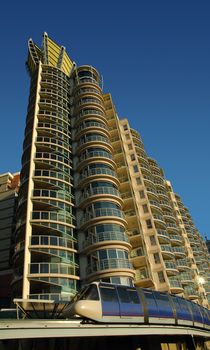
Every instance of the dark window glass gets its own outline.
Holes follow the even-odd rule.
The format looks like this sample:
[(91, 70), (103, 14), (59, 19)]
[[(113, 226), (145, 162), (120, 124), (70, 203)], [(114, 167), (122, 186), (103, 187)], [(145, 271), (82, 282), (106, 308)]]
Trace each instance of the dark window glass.
[(130, 301), (129, 295), (127, 291), (124, 287), (119, 287), (117, 288), (120, 301), (120, 302), (125, 303), (129, 303)]
[(92, 300), (99, 300), (99, 296), (97, 286), (95, 285), (91, 285), (85, 292), (82, 296), (81, 299)]
[(101, 297), (102, 301), (107, 302), (118, 302), (117, 293), (116, 295), (116, 290), (114, 288), (106, 287), (102, 287), (101, 285), (100, 289)]

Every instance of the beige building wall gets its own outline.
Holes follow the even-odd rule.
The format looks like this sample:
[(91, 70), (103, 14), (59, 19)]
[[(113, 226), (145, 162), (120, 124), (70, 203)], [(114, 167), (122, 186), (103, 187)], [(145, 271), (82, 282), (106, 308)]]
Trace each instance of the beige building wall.
[(208, 252), (202, 239), (195, 227), (188, 211), (183, 205), (179, 196), (174, 193), (170, 183), (165, 179), (163, 171), (155, 160), (147, 155), (139, 133), (130, 127), (127, 119), (119, 119), (110, 94), (105, 94), (104, 99), (114, 153), (114, 158), (117, 164), (117, 174), (120, 181), (120, 190), (124, 203), (123, 208), (127, 222), (127, 232), (132, 248), (130, 255), (130, 259), (135, 269), (135, 285), (142, 287), (153, 288), (160, 291), (167, 291), (184, 297), (207, 306), (209, 298), (208, 286), (209, 274)]
[(12, 251), (12, 242), (14, 231), (14, 216), (16, 204), (17, 195), (19, 187), (19, 173), (12, 174), (8, 172), (0, 175), (0, 277), (1, 281), (0, 288), (0, 306), (9, 306), (10, 300), (10, 284), (12, 280), (12, 267), (11, 263)]

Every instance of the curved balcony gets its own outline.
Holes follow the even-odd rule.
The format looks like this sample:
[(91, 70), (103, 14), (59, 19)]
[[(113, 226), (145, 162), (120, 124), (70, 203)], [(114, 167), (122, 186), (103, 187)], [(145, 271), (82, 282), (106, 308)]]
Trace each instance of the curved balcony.
[[(31, 294), (28, 296), (32, 295), (34, 296), (38, 294), (48, 295), (49, 287), (49, 285), (57, 289), (56, 287), (59, 287), (60, 293), (60, 300), (63, 300), (64, 293), (65, 295), (64, 300), (66, 300), (66, 293), (71, 294), (71, 298), (72, 297), (76, 294), (77, 290), (77, 282), (80, 278), (75, 275), (65, 275), (60, 277), (58, 274), (53, 274), (49, 276), (49, 274), (45, 275), (44, 273), (40, 274), (35, 273), (37, 274), (33, 274), (29, 275), (30, 282), (31, 286)], [(40, 291), (39, 293), (37, 292)]]
[(194, 255), (201, 255), (199, 254), (203, 255), (204, 253), (201, 248), (193, 246), (191, 248)]
[(49, 235), (43, 235), (39, 234), (41, 235), (33, 235), (30, 240), (30, 245), (33, 246), (37, 246), (41, 247), (43, 246), (59, 247), (62, 249), (64, 248), (72, 251), (76, 249), (76, 241), (72, 239), (57, 236)]
[(158, 200), (158, 196), (156, 190), (154, 188), (150, 187), (149, 188), (147, 185), (146, 190), (148, 194), (149, 199), (149, 201), (151, 196), (152, 198)]
[(66, 212), (62, 212), (44, 211), (33, 211), (32, 214), (31, 223), (33, 223), (45, 221), (52, 221), (59, 222), (71, 225), (73, 225), (73, 217), (71, 216)]
[(63, 156), (58, 155), (56, 154), (44, 152), (36, 152), (34, 160), (37, 162), (40, 161), (46, 161), (44, 160), (50, 161), (54, 161), (65, 164), (66, 165), (70, 167), (71, 167), (72, 163), (72, 161), (68, 159)]
[(173, 214), (171, 213), (167, 213), (163, 211), (163, 214), (165, 221), (169, 222), (172, 221), (174, 223), (178, 222), (177, 221)]
[(185, 284), (194, 283), (193, 276), (191, 273), (181, 273), (179, 276), (182, 284)]
[(96, 272), (100, 272), (106, 270), (114, 270), (116, 273), (116, 270), (121, 270), (119, 271), (127, 270), (131, 270), (131, 272), (133, 272), (133, 268), (132, 264), (126, 259), (113, 258), (109, 259), (105, 259), (97, 262), (96, 263), (89, 266), (87, 266), (87, 271), (86, 269), (87, 275), (89, 275)]
[(171, 209), (171, 206), (169, 200), (165, 200), (167, 199), (165, 197), (164, 200), (159, 200), (159, 201), (161, 208)]
[(28, 295), (29, 300), (30, 299), (41, 300), (39, 301), (47, 300), (51, 300), (57, 302), (55, 303), (64, 302), (62, 301), (70, 302), (75, 294), (76, 294), (76, 290), (75, 289), (71, 289), (66, 293), (44, 293), (32, 294)]
[(42, 189), (35, 189), (33, 192), (32, 196), (35, 198), (37, 197), (42, 198), (46, 198), (59, 199), (68, 202), (68, 204), (70, 204), (69, 202), (73, 201), (72, 200), (72, 196), (71, 193), (68, 192), (63, 190), (59, 190), (55, 191), (56, 190)]
[(40, 274), (47, 275), (48, 278), (49, 276), (49, 274), (54, 275), (65, 275), (63, 276), (69, 275), (67, 276), (77, 275), (78, 271), (77, 270), (78, 268), (74, 265), (71, 266), (71, 265), (63, 263), (47, 263), (44, 262), (40, 263), (33, 263), (29, 264), (29, 274), (30, 274), (29, 278), (34, 276), (31, 275)]
[(157, 233), (158, 239), (161, 244), (164, 243), (169, 243), (170, 241), (170, 235), (168, 234), (166, 230), (158, 229), (157, 228)]
[(121, 205), (123, 204), (123, 200), (122, 200), (120, 192), (115, 188), (110, 186), (111, 187), (105, 186), (101, 186), (103, 187), (97, 187), (89, 189), (86, 190), (79, 199), (79, 204), (83, 203), (84, 201), (88, 201), (94, 199), (91, 197), (95, 196), (99, 197), (97, 196), (103, 197), (105, 194), (105, 198), (111, 197), (109, 198), (115, 197), (114, 199), (118, 201)]
[(53, 119), (54, 117), (56, 121), (57, 119), (57, 118), (61, 120), (67, 122), (65, 123), (69, 123), (69, 118), (68, 113), (65, 113), (61, 112), (63, 113), (56, 111), (57, 112), (53, 111), (39, 109), (38, 113), (38, 117), (41, 117), (43, 119), (47, 119), (52, 117)]
[(170, 275), (175, 275), (179, 273), (179, 272), (175, 263), (173, 262), (168, 261), (164, 261), (167, 274)]
[(91, 246), (96, 246), (98, 247), (110, 244), (118, 244), (123, 245), (127, 248), (130, 249), (131, 247), (127, 235), (124, 233), (122, 232), (110, 231), (108, 232), (101, 232), (97, 234), (92, 235), (94, 234), (89, 235), (83, 243), (83, 249), (85, 249)]
[(152, 200), (149, 199), (150, 206), (155, 209), (162, 212), (158, 201)]
[(185, 271), (186, 269), (190, 269), (191, 271), (191, 267), (189, 263), (186, 259), (177, 259), (176, 262), (177, 267), (180, 271), (184, 270)]
[(76, 103), (75, 104), (75, 111), (79, 111), (84, 108), (88, 108), (95, 107), (100, 109), (105, 112), (104, 104), (102, 100), (102, 99), (99, 98), (99, 96), (93, 96), (89, 95), (85, 97), (83, 96), (82, 98), (78, 99)]
[(179, 280), (171, 278), (170, 276), (169, 278), (170, 288), (171, 292), (177, 294), (175, 293), (179, 293), (183, 292), (183, 288), (181, 282)]
[(100, 119), (98, 120), (104, 122), (105, 126), (107, 123), (107, 121), (105, 113), (102, 108), (101, 110), (94, 108), (96, 109), (90, 108), (88, 109), (82, 109), (79, 114), (78, 114), (76, 119), (76, 123), (75, 127), (79, 126), (80, 124), (86, 120), (89, 121), (87, 120), (91, 119), (95, 117)]
[(69, 138), (71, 135), (69, 131), (67, 126), (66, 129), (62, 126), (60, 126), (57, 124), (50, 123), (38, 122), (37, 129), (37, 131), (42, 131), (51, 133), (53, 137), (53, 133), (55, 132), (58, 132), (65, 137)]
[[(102, 178), (102, 177), (104, 178), (104, 175), (108, 177), (109, 179), (111, 176), (111, 180), (118, 184), (119, 184), (119, 181), (117, 175), (115, 171), (109, 168), (101, 167), (97, 167), (99, 168), (94, 168), (86, 170), (86, 171), (81, 174), (80, 173), (79, 181), (81, 182), (86, 179), (88, 178), (88, 182), (89, 181), (91, 177), (91, 181), (93, 176), (94, 177), (98, 178), (96, 177)], [(101, 176), (102, 174), (103, 176)]]
[(133, 266), (135, 267), (133, 268), (139, 268), (137, 267), (145, 266), (146, 262), (145, 252), (143, 248), (142, 247), (138, 247), (138, 248), (132, 250), (130, 254), (130, 258)]
[(51, 178), (53, 180), (57, 179), (67, 183), (69, 185), (71, 182), (72, 178), (71, 176), (61, 172), (57, 171), (48, 170), (42, 169), (36, 169), (34, 172), (34, 179), (38, 178), (37, 179), (37, 181), (40, 177), (40, 182), (43, 179), (48, 178), (46, 179)]
[(95, 222), (102, 220), (111, 220), (109, 221), (116, 220), (121, 222), (125, 225), (127, 224), (124, 213), (119, 209), (103, 208), (99, 209), (92, 210), (91, 212), (85, 214), (80, 223), (81, 227), (84, 225), (88, 224), (89, 222), (91, 223), (97, 221)]
[(175, 244), (179, 244), (179, 245), (183, 243), (183, 238), (179, 235), (169, 234), (169, 238), (170, 238), (172, 245), (174, 243)]
[(172, 223), (167, 221), (166, 223), (167, 231), (174, 233), (175, 232), (176, 234), (179, 230), (179, 229), (176, 224)]
[(156, 224), (157, 224), (165, 228), (166, 228), (166, 224), (162, 215), (153, 214), (153, 218)]
[(98, 97), (102, 98), (101, 90), (97, 88), (93, 87), (83, 87), (78, 89), (77, 89), (74, 94), (76, 101), (82, 97), (84, 96), (82, 95), (89, 95), (94, 96), (94, 95)]
[(173, 251), (176, 257), (185, 257), (186, 255), (185, 249), (184, 247), (180, 247), (174, 246), (176, 247), (172, 247), (172, 251)]
[(198, 298), (198, 291), (193, 287), (191, 286), (187, 287), (188, 286), (184, 287), (184, 292), (189, 299), (193, 300)]
[(109, 130), (108, 126), (104, 123), (99, 121), (100, 120), (87, 120), (80, 124), (76, 129), (76, 139), (78, 139), (80, 138), (82, 134), (86, 134), (88, 132), (98, 132), (96, 131), (102, 132), (109, 137)]
[(70, 149), (70, 144), (66, 142), (59, 139), (53, 138), (42, 136), (37, 136), (36, 141), (37, 146), (41, 145), (43, 148), (44, 146), (50, 148), (55, 145), (63, 148), (63, 149), (68, 151), (70, 155), (69, 147)]
[(87, 147), (91, 147), (104, 146), (109, 149), (109, 152), (112, 152), (113, 150), (112, 146), (109, 140), (109, 138), (102, 136), (100, 134), (92, 136), (88, 136), (88, 134), (81, 139), (83, 140), (80, 140), (77, 146), (77, 154), (78, 154), (83, 151), (83, 149)]
[(148, 268), (143, 268), (139, 269), (136, 269), (135, 272), (135, 284), (137, 287), (148, 288), (153, 288), (154, 286), (154, 282), (152, 278), (147, 269)]
[(174, 253), (172, 247), (169, 245), (165, 245), (161, 244), (160, 246), (163, 256), (164, 258), (164, 256), (170, 258), (174, 258)]
[(90, 151), (80, 157), (76, 165), (78, 167), (76, 168), (81, 168), (87, 163), (92, 161), (93, 162), (94, 160), (94, 163), (98, 161), (105, 161), (112, 165), (111, 166), (115, 167), (115, 162), (114, 162), (112, 154), (103, 150), (105, 151)]

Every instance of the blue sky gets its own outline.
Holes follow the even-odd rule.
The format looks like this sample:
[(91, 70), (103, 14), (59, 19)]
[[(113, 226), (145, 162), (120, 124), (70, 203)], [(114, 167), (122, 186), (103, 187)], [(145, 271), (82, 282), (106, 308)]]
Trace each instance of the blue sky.
[(107, 0), (103, 2), (99, 0), (80, 0), (40, 1), (32, 2), (23, 0), (15, 1), (1, 2), (0, 24), (1, 62), (0, 97), (1, 101), (0, 128), (0, 173), (8, 171), (12, 172), (20, 169), (20, 163), (28, 95), (29, 80), (24, 65), (27, 55), (27, 40), (31, 37), (40, 46), (44, 30), (57, 42), (64, 45), (72, 58), (78, 64), (90, 64), (96, 67), (104, 77), (104, 92), (111, 92), (119, 116), (128, 118), (131, 126), (139, 131), (143, 139), (147, 153), (158, 161), (164, 170), (167, 178), (171, 180), (175, 192), (179, 193), (189, 210), (200, 233), (210, 238), (210, 128), (210, 0)]

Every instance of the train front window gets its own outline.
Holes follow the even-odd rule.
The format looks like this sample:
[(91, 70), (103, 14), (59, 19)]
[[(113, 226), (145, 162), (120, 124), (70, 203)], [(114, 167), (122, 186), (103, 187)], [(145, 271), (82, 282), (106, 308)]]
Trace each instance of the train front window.
[(90, 285), (87, 289), (81, 296), (80, 300), (99, 300), (99, 296), (97, 286), (93, 284), (94, 285)]
[(101, 285), (100, 289), (101, 297), (102, 301), (107, 302), (118, 302), (117, 293), (116, 295), (116, 290), (114, 288), (106, 287), (102, 287)]

